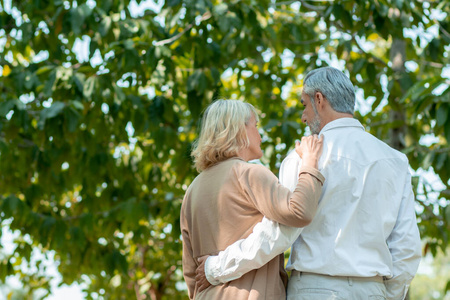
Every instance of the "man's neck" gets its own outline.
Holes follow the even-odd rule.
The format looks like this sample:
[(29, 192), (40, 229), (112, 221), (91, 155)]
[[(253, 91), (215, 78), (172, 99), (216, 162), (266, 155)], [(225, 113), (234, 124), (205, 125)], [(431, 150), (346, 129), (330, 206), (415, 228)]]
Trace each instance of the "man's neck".
[(332, 113), (326, 115), (326, 117), (321, 118), (321, 129), (329, 123), (336, 120), (343, 118), (353, 118), (353, 115), (348, 113), (344, 113), (338, 112), (333, 111)]

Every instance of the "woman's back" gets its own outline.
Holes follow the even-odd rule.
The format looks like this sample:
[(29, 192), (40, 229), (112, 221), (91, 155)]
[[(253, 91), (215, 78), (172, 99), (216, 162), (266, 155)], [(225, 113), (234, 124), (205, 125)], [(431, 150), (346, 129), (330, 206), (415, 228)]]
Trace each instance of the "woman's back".
[[(280, 187), (275, 176), (263, 166), (249, 164), (238, 158), (231, 158), (205, 170), (196, 178), (187, 191), (181, 211), (181, 226), (184, 243), (189, 243), (193, 252), (183, 254), (183, 259), (185, 278), (195, 279), (196, 260), (199, 256), (216, 254), (237, 240), (245, 238), (251, 233), (253, 228), (263, 217), (260, 206), (272, 205), (268, 203), (264, 203), (273, 188), (278, 189), (288, 197), (289, 191)], [(279, 255), (260, 269), (249, 272), (242, 277), (227, 284), (210, 287), (198, 295), (194, 292), (196, 299), (284, 299), (287, 276), (284, 270), (284, 255)], [(188, 285), (195, 285), (195, 281), (186, 280)], [(262, 210), (270, 210), (269, 207)], [(192, 268), (185, 266), (190, 264)]]

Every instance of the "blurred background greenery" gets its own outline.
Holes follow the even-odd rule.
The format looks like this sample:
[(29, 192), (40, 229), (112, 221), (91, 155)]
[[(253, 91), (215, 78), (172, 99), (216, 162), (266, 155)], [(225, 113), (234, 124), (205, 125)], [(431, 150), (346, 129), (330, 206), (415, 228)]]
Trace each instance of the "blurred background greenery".
[[(136, 1), (120, 0), (84, 1), (0, 0), (0, 218), (1, 224), (0, 279), (4, 293), (11, 299), (39, 299), (51, 296), (54, 279), (66, 285), (77, 284), (87, 299), (186, 299), (181, 269), (181, 246), (179, 224), (179, 211), (184, 192), (196, 174), (189, 153), (198, 131), (198, 121), (204, 108), (216, 98), (244, 99), (260, 109), (264, 156), (261, 162), (277, 174), (280, 163), (295, 140), (308, 132), (300, 118), (302, 108), (299, 99), (304, 73), (321, 66), (333, 65), (349, 75), (357, 90), (357, 118), (366, 126), (366, 130), (408, 155), (416, 196), (417, 215), (427, 261), (433, 272), (418, 275), (411, 288), (411, 299), (448, 299), (449, 288), (450, 148), (450, 64), (450, 1), (386, 0), (351, 1), (199, 0)], [(17, 289), (8, 288), (7, 281), (13, 277), (21, 284)], [(49, 260), (58, 271), (50, 272)]]
[(450, 300), (450, 293), (446, 293), (445, 290), (447, 283), (450, 277), (450, 255), (448, 255), (448, 250), (446, 256), (442, 251), (438, 251), (437, 255), (433, 257), (429, 255), (425, 257), (420, 269), (418, 273), (412, 282), (410, 290), (410, 300), (432, 300), (434, 299)]

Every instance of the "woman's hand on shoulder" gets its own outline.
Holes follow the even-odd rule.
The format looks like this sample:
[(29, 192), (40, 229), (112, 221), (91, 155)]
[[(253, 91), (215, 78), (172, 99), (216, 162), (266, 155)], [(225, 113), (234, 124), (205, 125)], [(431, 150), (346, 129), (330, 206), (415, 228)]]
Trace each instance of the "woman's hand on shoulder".
[(295, 150), (302, 159), (302, 166), (305, 167), (307, 166), (317, 168), (319, 159), (322, 153), (324, 136), (322, 134), (319, 138), (315, 133), (315, 135), (307, 136), (302, 137), (301, 142), (296, 141)]

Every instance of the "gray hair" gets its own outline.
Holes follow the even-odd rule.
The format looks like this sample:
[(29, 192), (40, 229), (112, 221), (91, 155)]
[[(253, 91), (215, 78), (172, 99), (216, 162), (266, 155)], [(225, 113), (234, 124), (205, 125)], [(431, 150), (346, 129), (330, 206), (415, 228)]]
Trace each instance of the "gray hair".
[(342, 72), (332, 67), (324, 67), (322, 68), (314, 69), (307, 74), (304, 80), (303, 87), (303, 92), (307, 94), (311, 99), (311, 103), (313, 103), (316, 92), (320, 92), (327, 99), (334, 110), (338, 112), (354, 114), (355, 104), (355, 93), (353, 84), (347, 76)]

